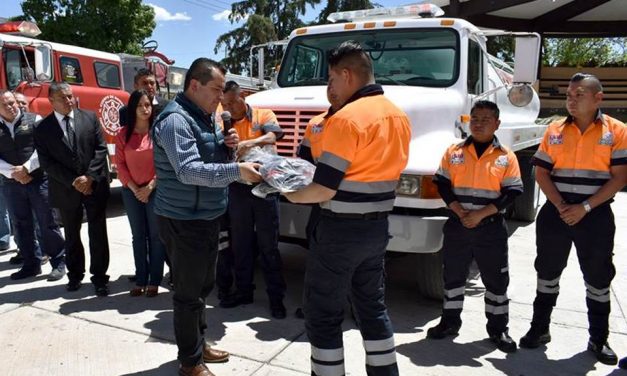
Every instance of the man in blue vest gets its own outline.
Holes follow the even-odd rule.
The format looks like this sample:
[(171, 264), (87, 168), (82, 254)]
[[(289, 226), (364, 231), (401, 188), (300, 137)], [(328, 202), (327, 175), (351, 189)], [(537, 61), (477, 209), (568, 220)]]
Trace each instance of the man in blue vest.
[(154, 158), (158, 184), (155, 203), (155, 211), (158, 217), (159, 231), (172, 265), (174, 287), (173, 304), (175, 336), (178, 348), (178, 358), (181, 364), (178, 375), (213, 376), (204, 363), (221, 362), (228, 360), (229, 354), (209, 347), (204, 338), (204, 331), (207, 326), (204, 313), (206, 298), (214, 285), (220, 217), (225, 213), (227, 205), (227, 186), (237, 180), (256, 182), (261, 180), (257, 164), (229, 162), (227, 147), (235, 149), (239, 140), (234, 128), (225, 137), (215, 122), (215, 111), (222, 98), (225, 81), (226, 70), (216, 62), (206, 58), (199, 58), (192, 63), (186, 75), (183, 92), (165, 107), (158, 117), (153, 128)]

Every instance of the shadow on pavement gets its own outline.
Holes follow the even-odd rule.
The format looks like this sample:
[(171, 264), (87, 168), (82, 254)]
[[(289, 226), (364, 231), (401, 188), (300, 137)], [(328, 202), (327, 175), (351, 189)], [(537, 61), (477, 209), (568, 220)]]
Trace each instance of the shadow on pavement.
[(409, 343), (397, 346), (396, 351), (400, 354), (404, 355), (409, 358), (412, 363), (422, 367), (432, 367), (440, 365), (450, 367), (459, 367), (463, 366), (472, 367), (481, 367), (484, 365), (477, 360), (483, 356), (494, 351), (496, 347), (487, 339), (479, 340), (468, 343), (456, 343), (448, 338), (440, 340), (423, 339), (417, 342)]
[(178, 370), (178, 363), (177, 359), (172, 361), (168, 362), (161, 365), (157, 368), (138, 372), (121, 375), (122, 376), (165, 376), (165, 375), (169, 376), (177, 374)]
[[(535, 349), (519, 349), (517, 353), (507, 355), (505, 359), (499, 359), (485, 358), (498, 370), (508, 375), (584, 375), (591, 371), (595, 370), (597, 364), (601, 365), (592, 354), (585, 350), (576, 354), (569, 358), (556, 360), (548, 359), (545, 352), (546, 346)], [(586, 346), (585, 342), (582, 346)]]

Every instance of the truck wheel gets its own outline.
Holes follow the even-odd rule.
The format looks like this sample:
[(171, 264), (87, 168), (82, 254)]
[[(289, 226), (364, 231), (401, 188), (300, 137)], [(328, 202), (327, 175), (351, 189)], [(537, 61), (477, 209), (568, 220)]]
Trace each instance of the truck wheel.
[(539, 204), (540, 194), (540, 189), (535, 179), (535, 167), (531, 163), (531, 156), (524, 155), (526, 156), (519, 156), (519, 162), (524, 191), (514, 202), (513, 207), (513, 214), (512, 218), (520, 221), (533, 222), (536, 216)]
[(443, 291), (444, 287), (443, 278), (443, 261), (442, 250), (434, 253), (427, 253), (417, 254), (417, 274), (418, 290), (423, 297), (441, 301), (443, 298)]

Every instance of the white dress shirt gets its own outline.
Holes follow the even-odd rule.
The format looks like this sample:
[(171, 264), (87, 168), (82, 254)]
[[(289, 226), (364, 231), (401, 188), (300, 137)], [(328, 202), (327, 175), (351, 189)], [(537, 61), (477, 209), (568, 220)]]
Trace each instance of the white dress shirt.
[[(29, 173), (36, 170), (40, 167), (38, 159), (37, 151), (34, 151), (29, 160), (22, 165), (27, 169)], [(17, 167), (12, 165), (0, 158), (0, 174), (8, 178), (11, 178), (12, 172), (13, 167)], [(20, 113), (14, 118), (13, 122), (8, 122), (5, 118), (0, 117), (0, 121), (6, 125), (10, 132), (12, 138), (15, 139), (15, 125), (20, 118), (22, 114), (20, 109)], [(37, 122), (41, 120), (41, 116), (36, 115), (36, 120)]]

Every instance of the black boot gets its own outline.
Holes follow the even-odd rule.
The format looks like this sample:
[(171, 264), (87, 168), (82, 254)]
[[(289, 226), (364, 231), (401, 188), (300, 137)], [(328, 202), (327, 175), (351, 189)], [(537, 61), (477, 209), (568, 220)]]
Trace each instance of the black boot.
[(457, 335), (460, 328), (460, 326), (451, 325), (444, 322), (445, 321), (441, 321), (438, 325), (428, 329), (427, 334), (427, 338), (434, 339), (442, 339), (450, 335)]
[(532, 325), (529, 331), (520, 340), (520, 347), (523, 348), (533, 349), (538, 347), (551, 341), (551, 336), (549, 330), (542, 330), (537, 328)]

